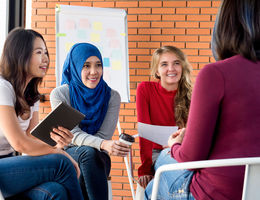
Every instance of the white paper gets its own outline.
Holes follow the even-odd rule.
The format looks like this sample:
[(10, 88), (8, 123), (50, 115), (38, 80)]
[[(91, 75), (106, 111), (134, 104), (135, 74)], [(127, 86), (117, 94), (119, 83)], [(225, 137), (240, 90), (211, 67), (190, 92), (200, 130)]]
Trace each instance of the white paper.
[(168, 144), (168, 139), (170, 135), (178, 130), (178, 127), (176, 126), (162, 126), (146, 124), (144, 123), (138, 122), (138, 132), (139, 136), (144, 138), (161, 145), (163, 146), (167, 146)]

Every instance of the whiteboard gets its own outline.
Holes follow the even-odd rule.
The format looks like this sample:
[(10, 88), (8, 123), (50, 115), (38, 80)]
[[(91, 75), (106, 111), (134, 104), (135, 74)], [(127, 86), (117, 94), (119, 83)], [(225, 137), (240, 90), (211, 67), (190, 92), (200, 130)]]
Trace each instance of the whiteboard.
[(96, 46), (101, 52), (103, 60), (103, 78), (111, 88), (119, 92), (122, 102), (130, 102), (129, 75), (128, 48), (127, 17), (125, 10), (121, 9), (107, 8), (100, 8), (79, 6), (57, 5), (56, 8), (56, 79), (56, 87), (61, 84), (63, 65), (66, 56), (70, 49), (75, 43), (82, 42), (90, 43)]

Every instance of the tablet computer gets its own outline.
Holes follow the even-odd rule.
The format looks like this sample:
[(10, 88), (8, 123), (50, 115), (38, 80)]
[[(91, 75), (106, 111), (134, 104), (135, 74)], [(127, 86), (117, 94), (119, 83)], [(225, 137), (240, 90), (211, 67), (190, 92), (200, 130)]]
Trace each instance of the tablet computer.
[(51, 131), (59, 126), (61, 126), (70, 130), (71, 130), (82, 121), (85, 117), (85, 115), (80, 112), (72, 107), (62, 102), (58, 104), (56, 108), (49, 113), (41, 122), (32, 129), (30, 133), (34, 136), (48, 144), (52, 146), (53, 146), (57, 145), (55, 141), (51, 139), (50, 134)]

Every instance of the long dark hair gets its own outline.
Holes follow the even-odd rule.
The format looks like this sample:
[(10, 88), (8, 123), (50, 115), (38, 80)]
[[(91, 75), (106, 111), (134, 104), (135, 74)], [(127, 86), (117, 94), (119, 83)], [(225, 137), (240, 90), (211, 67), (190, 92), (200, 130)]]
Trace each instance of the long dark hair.
[(223, 0), (221, 7), (217, 16), (215, 30), (213, 35), (214, 47), (213, 52), (216, 51), (217, 59), (225, 59), (231, 57), (235, 55), (240, 55), (250, 60), (255, 62), (260, 59), (260, 1), (258, 0)]
[(46, 44), (41, 34), (33, 30), (20, 28), (15, 28), (9, 33), (5, 42), (1, 58), (0, 65), (0, 72), (2, 77), (7, 80), (11, 83), (14, 89), (16, 96), (16, 100), (15, 109), (17, 116), (25, 113), (30, 111), (30, 106), (40, 99), (40, 95), (38, 91), (38, 85), (42, 82), (42, 78), (33, 78), (26, 87), (26, 76), (28, 75), (30, 60), (32, 56), (34, 42), (36, 38), (41, 38), (44, 42), (46, 47)]
[(165, 53), (169, 53), (169, 52), (174, 54), (177, 56), (181, 63), (182, 69), (182, 73), (181, 78), (178, 84), (178, 87), (176, 95), (173, 103), (175, 119), (176, 124), (179, 128), (183, 128), (185, 127), (187, 122), (190, 104), (191, 98), (192, 89), (191, 72), (192, 69), (190, 64), (187, 59), (185, 54), (178, 48), (173, 46), (164, 46), (155, 50), (152, 56), (151, 67), (151, 75), (155, 77), (156, 79), (160, 79), (160, 78), (157, 74), (160, 58), (161, 55)]

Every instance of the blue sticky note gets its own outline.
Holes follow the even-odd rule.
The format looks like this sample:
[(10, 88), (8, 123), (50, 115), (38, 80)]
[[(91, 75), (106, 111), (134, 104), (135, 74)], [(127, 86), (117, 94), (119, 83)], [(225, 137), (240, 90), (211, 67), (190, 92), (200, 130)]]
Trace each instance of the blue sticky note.
[(103, 66), (106, 67), (110, 67), (110, 59), (108, 58), (104, 58), (103, 61)]

